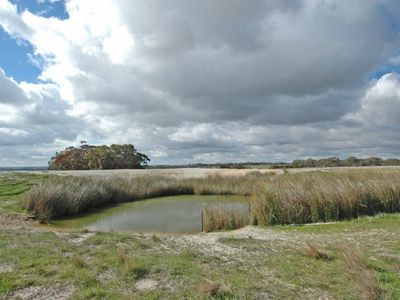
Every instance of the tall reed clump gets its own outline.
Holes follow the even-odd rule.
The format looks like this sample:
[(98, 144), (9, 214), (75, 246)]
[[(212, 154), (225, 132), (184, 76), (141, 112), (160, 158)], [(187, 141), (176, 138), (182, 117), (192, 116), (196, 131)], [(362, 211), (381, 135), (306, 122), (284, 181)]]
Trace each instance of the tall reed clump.
[(322, 222), (354, 218), (360, 216), (388, 212), (400, 212), (400, 171), (386, 170), (358, 170), (356, 171), (321, 172), (308, 172), (284, 175), (272, 177), (260, 187), (256, 191), (250, 203), (250, 223), (256, 225), (263, 225)]
[(179, 179), (164, 177), (153, 176), (135, 177), (114, 177), (110, 178), (90, 177), (79, 177), (57, 176), (46, 180), (33, 187), (23, 195), (22, 206), (35, 214), (39, 221), (46, 222), (54, 218), (79, 213), (89, 209), (103, 206), (114, 203), (132, 201), (154, 197), (178, 195), (209, 194), (221, 195), (228, 194), (249, 195), (257, 182), (265, 180), (270, 176), (256, 176), (252, 173), (251, 175), (240, 177), (227, 177), (213, 176), (205, 178)]
[(223, 208), (213, 205), (206, 205), (202, 210), (202, 232), (209, 232), (219, 230), (229, 230), (241, 228), (245, 226), (246, 222), (243, 212), (237, 209), (225, 210)]
[(28, 210), (34, 213), (41, 222), (45, 222), (52, 218), (71, 214), (75, 214), (88, 209), (104, 205), (110, 201), (112, 195), (109, 187), (99, 180), (95, 180), (87, 178), (67, 177), (53, 177), (32, 187), (29, 191), (24, 194), (22, 201), (22, 206)]

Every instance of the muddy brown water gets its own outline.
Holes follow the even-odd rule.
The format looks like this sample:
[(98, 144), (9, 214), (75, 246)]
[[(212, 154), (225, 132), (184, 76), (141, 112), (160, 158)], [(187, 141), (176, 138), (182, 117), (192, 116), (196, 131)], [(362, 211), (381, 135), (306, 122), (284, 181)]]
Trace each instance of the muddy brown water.
[(81, 230), (86, 229), (96, 231), (114, 231), (118, 232), (123, 231), (164, 233), (195, 233), (201, 231), (201, 218), (202, 208), (208, 205), (215, 205), (226, 211), (233, 210), (241, 210), (247, 217), (248, 211), (248, 197), (232, 195), (227, 196), (201, 195), (191, 195), (189, 196), (176, 196), (155, 198), (121, 204), (108, 208), (55, 221), (51, 225), (56, 227), (77, 230)]

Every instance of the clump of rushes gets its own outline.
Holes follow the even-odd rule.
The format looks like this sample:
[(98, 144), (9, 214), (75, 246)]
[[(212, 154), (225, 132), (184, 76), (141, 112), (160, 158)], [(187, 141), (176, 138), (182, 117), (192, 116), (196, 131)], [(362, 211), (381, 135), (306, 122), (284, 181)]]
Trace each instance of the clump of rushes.
[(123, 271), (126, 276), (133, 276), (134, 279), (140, 279), (146, 276), (149, 272), (149, 270), (147, 266), (142, 262), (134, 259), (130, 257), (128, 257), (123, 265)]
[(29, 191), (24, 194), (22, 202), (22, 206), (34, 213), (41, 222), (46, 222), (52, 218), (65, 215), (76, 214), (87, 209), (103, 205), (108, 202), (112, 195), (110, 189), (98, 179), (81, 178), (73, 177), (53, 177), (32, 187)]
[(67, 215), (76, 214), (92, 208), (101, 207), (112, 203), (132, 201), (154, 197), (178, 195), (209, 194), (222, 195), (226, 194), (249, 195), (252, 191), (256, 182), (264, 181), (271, 176), (259, 176), (250, 175), (239, 177), (230, 177), (212, 176), (205, 178), (177, 179), (164, 177), (152, 176), (122, 178), (122, 177), (105, 178), (93, 177), (66, 177), (56, 176), (46, 180), (34, 186), (24, 194), (22, 201), (22, 206), (35, 215), (40, 222), (47, 222), (51, 219)]
[(272, 177), (255, 191), (250, 204), (250, 223), (256, 225), (264, 225), (323, 222), (354, 218), (364, 215), (373, 215), (379, 213), (400, 212), (400, 172), (395, 170), (363, 170), (351, 171), (347, 170), (334, 172), (305, 172)]
[(359, 250), (350, 248), (346, 246), (342, 246), (340, 250), (341, 256), (343, 260), (344, 264), (344, 271), (353, 279), (355, 283), (359, 293), (362, 299), (373, 300), (377, 299), (382, 298), (382, 292), (378, 285), (378, 281), (373, 271), (368, 266), (365, 259), (362, 254)]
[(202, 231), (209, 232), (219, 230), (228, 230), (241, 228), (245, 226), (245, 218), (240, 210), (225, 210), (220, 207), (213, 205), (206, 205), (202, 210)]

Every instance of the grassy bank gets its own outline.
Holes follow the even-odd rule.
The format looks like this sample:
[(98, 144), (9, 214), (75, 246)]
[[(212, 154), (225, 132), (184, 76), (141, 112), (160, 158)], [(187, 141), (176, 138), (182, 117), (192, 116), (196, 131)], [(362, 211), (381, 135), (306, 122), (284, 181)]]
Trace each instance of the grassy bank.
[(104, 206), (109, 204), (163, 196), (182, 195), (224, 195), (228, 194), (243, 195), (250, 195), (256, 184), (265, 180), (272, 175), (261, 176), (258, 172), (241, 177), (227, 177), (213, 176), (205, 178), (181, 179), (177, 179), (162, 177), (142, 177), (120, 178), (72, 177), (53, 177), (45, 180), (34, 186), (25, 194), (22, 200), (22, 204), (28, 211), (33, 212), (40, 221), (45, 222), (53, 218), (68, 215), (76, 214), (92, 208)]
[(400, 172), (396, 170), (383, 170), (366, 170), (323, 172), (313, 172), (290, 174), (272, 177), (268, 182), (257, 189), (254, 194), (250, 207), (250, 218), (251, 224), (260, 225), (289, 224), (293, 223), (300, 224), (305, 223), (335, 221), (354, 218), (365, 215), (373, 215), (384, 212), (389, 213), (400, 211)]
[[(56, 232), (0, 228), (0, 299), (21, 298), (53, 299), (62, 297), (76, 299), (290, 299), (400, 299), (400, 242), (400, 214), (391, 214), (334, 224), (297, 226), (277, 226), (269, 228), (250, 228), (241, 234), (235, 235), (231, 232), (214, 233), (210, 235), (186, 235), (180, 236), (121, 233)], [(320, 259), (307, 250), (307, 243), (316, 247), (318, 252), (326, 253), (328, 259)]]
[(47, 175), (37, 175), (14, 173), (0, 173), (0, 211), (3, 210), (7, 212), (24, 212), (20, 205), (20, 201), (23, 194), (27, 191), (33, 186), (46, 179), (50, 177)]

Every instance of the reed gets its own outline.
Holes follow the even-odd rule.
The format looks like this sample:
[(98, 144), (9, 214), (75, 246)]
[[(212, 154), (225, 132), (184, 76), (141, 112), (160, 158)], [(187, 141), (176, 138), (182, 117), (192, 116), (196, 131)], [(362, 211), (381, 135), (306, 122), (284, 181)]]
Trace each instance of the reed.
[(334, 221), (354, 218), (364, 215), (373, 215), (379, 213), (400, 212), (400, 172), (387, 170), (358, 170), (356, 171), (321, 172), (309, 172), (293, 174), (288, 174), (272, 177), (254, 192), (250, 205), (250, 223), (256, 225), (293, 224)]
[(209, 232), (219, 230), (229, 230), (241, 228), (245, 226), (246, 222), (245, 218), (243, 214), (240, 210), (233, 209), (229, 210), (226, 210), (220, 207), (213, 205), (206, 205), (202, 210), (202, 231)]

